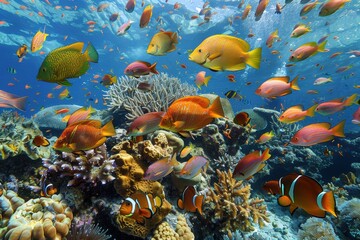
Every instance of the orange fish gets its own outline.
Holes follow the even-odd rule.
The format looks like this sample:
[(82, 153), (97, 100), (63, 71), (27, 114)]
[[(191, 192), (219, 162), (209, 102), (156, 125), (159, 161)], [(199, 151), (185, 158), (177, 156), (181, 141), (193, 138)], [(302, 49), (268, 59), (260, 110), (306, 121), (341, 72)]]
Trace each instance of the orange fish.
[(270, 34), (266, 41), (266, 44), (268, 48), (271, 48), (275, 40), (275, 39), (279, 39), (278, 33), (278, 29), (275, 30), (275, 31)]
[[(101, 121), (97, 120), (82, 120), (75, 123), (66, 127), (60, 136), (54, 144), (53, 149), (64, 152), (75, 152), (93, 149), (98, 147), (106, 141), (106, 137), (116, 135), (113, 125), (111, 120), (101, 128)], [(71, 121), (69, 119), (68, 123)]]
[(195, 83), (197, 87), (201, 90), (201, 86), (206, 85), (204, 86), (208, 86), (208, 83), (211, 78), (211, 76), (209, 76), (205, 77), (206, 73), (205, 71), (201, 71), (196, 75), (195, 79)]
[(339, 124), (332, 128), (330, 128), (330, 123), (317, 123), (308, 125), (304, 127), (295, 133), (290, 142), (294, 145), (301, 146), (311, 146), (320, 143), (329, 141), (335, 138), (334, 137), (334, 136), (341, 137), (345, 137), (344, 132), (345, 119), (343, 121), (339, 123)]
[(291, 124), (305, 119), (305, 117), (313, 117), (315, 113), (315, 108), (316, 110), (317, 105), (315, 105), (304, 111), (302, 105), (297, 105), (289, 108), (281, 114), (278, 120), (281, 122), (289, 124)]
[(159, 125), (161, 128), (175, 132), (180, 132), (196, 130), (201, 128), (212, 122), (214, 118), (220, 118), (224, 117), (224, 113), (220, 101), (220, 97), (217, 97), (210, 105), (210, 100), (204, 97), (198, 96), (189, 96), (178, 99), (171, 104), (162, 119)]
[(134, 119), (132, 123), (130, 125), (127, 131), (127, 135), (135, 137), (136, 136), (142, 136), (150, 133), (155, 131), (159, 129), (159, 124), (165, 112), (149, 112)]
[(250, 12), (252, 7), (251, 6), (249, 3), (245, 8), (241, 18), (243, 20), (245, 20)]
[(18, 48), (16, 53), (18, 57), (19, 58), (21, 59), (22, 58), (26, 55), (28, 46), (25, 44), (21, 44), (23, 45)]
[(34, 52), (35, 52), (39, 50), (43, 47), (43, 43), (45, 42), (46, 38), (49, 34), (46, 34), (45, 31), (45, 26), (44, 28), (44, 32), (38, 31), (34, 36), (31, 43), (31, 51)]
[(319, 16), (328, 16), (334, 13), (341, 8), (344, 7), (345, 3), (352, 1), (350, 0), (330, 0), (323, 4), (322, 5), (319, 14)]
[(57, 188), (54, 187), (53, 184), (46, 184), (47, 180), (47, 171), (43, 171), (42, 175), (41, 176), (40, 183), (40, 187), (41, 191), (40, 194), (41, 197), (50, 197), (57, 192)]
[(278, 77), (274, 77), (267, 80), (257, 89), (255, 93), (260, 96), (262, 97), (269, 98), (274, 98), (287, 95), (291, 93), (293, 88), (294, 91), (295, 90), (300, 90), (300, 89), (297, 83), (298, 79), (298, 75), (290, 82), (289, 83), (290, 78), (287, 76), (280, 76)]
[(250, 115), (246, 112), (241, 112), (237, 113), (233, 120), (233, 122), (241, 126), (243, 126), (243, 127), (248, 125), (251, 119), (249, 116)]
[(180, 153), (180, 158), (184, 158), (190, 154), (193, 150), (195, 147), (195, 145), (191, 143), (189, 143), (189, 145), (185, 147), (184, 147)]
[(178, 199), (177, 204), (180, 209), (183, 210), (191, 212), (195, 212), (198, 211), (201, 215), (202, 213), (202, 206), (204, 198), (204, 196), (202, 195), (197, 195), (196, 192), (195, 188), (192, 186), (187, 186), (184, 190), (180, 199)]
[(32, 142), (36, 147), (45, 146), (43, 147), (49, 146), (50, 143), (45, 137), (38, 135), (36, 136), (35, 136)]
[(296, 173), (292, 173), (279, 179), (278, 181), (274, 180), (266, 182), (263, 187), (266, 191), (274, 195), (277, 194), (282, 194), (278, 199), (279, 205), (284, 206), (290, 206), (290, 214), (293, 214), (297, 208), (301, 208), (308, 213), (316, 217), (325, 217), (326, 211), (336, 217), (335, 208), (336, 203), (332, 191), (324, 192), (322, 186), (315, 180), (309, 177), (304, 175), (300, 175)]
[(319, 4), (318, 0), (314, 0), (316, 1), (309, 3), (305, 5), (304, 6), (301, 10), (300, 12), (300, 16), (303, 16), (309, 12), (316, 7), (317, 4)]
[(59, 94), (58, 98), (59, 97), (60, 99), (71, 98), (69, 90), (66, 88)]
[(155, 199), (151, 194), (146, 194), (140, 191), (138, 191), (128, 197), (127, 197), (120, 207), (120, 214), (135, 219), (137, 223), (144, 224), (145, 222), (145, 218), (150, 219), (153, 215), (157, 213), (158, 207), (159, 209), (162, 205), (162, 199), (156, 195)]
[(146, 9), (144, 9), (140, 19), (140, 28), (143, 28), (147, 26), (150, 20), (151, 19), (153, 6), (151, 5), (149, 5), (144, 8)]
[(256, 143), (262, 144), (267, 142), (274, 136), (274, 132), (272, 131), (264, 133), (263, 133), (257, 141), (256, 139)]
[(321, 42), (323, 43), (318, 44), (315, 42), (309, 42), (302, 45), (294, 51), (293, 52), (289, 58), (289, 61), (294, 62), (302, 61), (303, 60), (307, 59), (307, 58), (315, 55), (319, 52), (326, 52), (325, 47), (327, 41)]
[(255, 174), (261, 170), (267, 164), (263, 163), (271, 157), (269, 153), (269, 148), (267, 148), (261, 155), (260, 151), (255, 151), (251, 153), (247, 154), (247, 155), (240, 159), (233, 172), (233, 178), (237, 180), (245, 180), (245, 179), (249, 180)]
[(324, 115), (329, 115), (343, 110), (347, 107), (357, 103), (356, 98), (357, 98), (357, 94), (353, 94), (345, 100), (341, 99), (343, 98), (337, 99), (336, 99), (326, 102), (320, 103), (315, 110), (316, 112), (321, 114)]
[(270, 0), (260, 0), (255, 13), (255, 21), (259, 21), (264, 11), (268, 4), (269, 4)]
[(25, 108), (27, 96), (23, 97), (19, 97), (13, 94), (0, 90), (0, 108), (16, 108), (22, 111), (25, 111)]
[(79, 121), (85, 120), (89, 118), (91, 115), (91, 114), (96, 112), (96, 110), (90, 106), (90, 107), (87, 108), (85, 107), (80, 108), (72, 113), (67, 122), (68, 122), (67, 126), (68, 126)]
[(55, 114), (63, 114), (69, 112), (69, 108), (60, 108), (62, 109), (55, 110)]
[(298, 24), (296, 25), (295, 25), (292, 32), (290, 36), (292, 38), (297, 38), (311, 31), (310, 27), (304, 24)]

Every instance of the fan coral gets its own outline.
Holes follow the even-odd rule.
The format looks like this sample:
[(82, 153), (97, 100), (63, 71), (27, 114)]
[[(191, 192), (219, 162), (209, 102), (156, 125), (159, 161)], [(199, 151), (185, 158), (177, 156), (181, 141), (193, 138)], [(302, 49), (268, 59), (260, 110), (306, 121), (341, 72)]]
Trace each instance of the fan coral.
[(60, 177), (71, 177), (71, 180), (68, 181), (68, 186), (72, 186), (77, 185), (84, 182), (91, 183), (95, 185), (99, 182), (103, 184), (110, 182), (115, 179), (112, 175), (115, 169), (114, 166), (114, 160), (109, 160), (107, 154), (106, 150), (106, 146), (104, 143), (103, 145), (93, 150), (85, 151), (85, 155), (80, 155), (73, 153), (67, 153), (63, 152), (60, 156), (59, 154), (55, 159), (43, 159), (43, 163), (44, 167), (48, 168), (48, 172), (52, 173), (54, 172), (61, 173)]
[[(111, 86), (109, 90), (105, 92), (104, 99), (108, 102), (109, 108), (116, 111), (121, 110), (126, 110), (127, 112), (126, 117), (130, 122), (136, 118), (146, 113), (151, 112), (166, 111), (169, 105), (176, 99), (189, 95), (196, 95), (198, 90), (194, 87), (186, 83), (182, 83), (178, 78), (170, 77), (166, 73), (161, 73), (157, 75), (145, 76), (139, 79), (127, 77), (121, 77), (117, 83)], [(138, 89), (137, 87), (140, 82), (147, 82), (153, 86), (151, 91), (146, 92)]]
[(0, 148), (1, 158), (4, 159), (22, 154), (26, 154), (30, 158), (34, 160), (40, 158), (45, 157), (49, 157), (51, 153), (51, 149), (46, 147), (37, 147), (32, 144), (32, 139), (38, 135), (42, 135), (42, 133), (39, 129), (36, 123), (31, 120), (21, 117), (15, 112), (4, 111), (0, 115), (0, 124), (2, 130), (0, 134)]
[(20, 239), (24, 240), (37, 239), (45, 239), (60, 240), (68, 234), (72, 219), (74, 218), (71, 210), (62, 199), (62, 195), (53, 195), (52, 198), (47, 198), (43, 197), (35, 199), (31, 199), (27, 202), (18, 207), (11, 217), (9, 221), (7, 232), (4, 239), (9, 240), (15, 240)]
[(334, 229), (331, 224), (326, 221), (322, 219), (312, 217), (308, 219), (306, 219), (308, 220), (299, 227), (303, 228), (298, 231), (298, 239), (305, 240), (317, 239), (319, 240), (323, 239), (324, 240), (339, 240), (339, 238), (335, 233)]
[(253, 223), (257, 223), (261, 228), (264, 224), (264, 221), (268, 222), (270, 221), (266, 213), (266, 205), (262, 204), (264, 200), (257, 198), (250, 198), (250, 192), (251, 188), (249, 184), (245, 185), (242, 181), (238, 181), (233, 178), (230, 169), (228, 172), (224, 172), (217, 170), (218, 182), (214, 184), (214, 191), (212, 188), (208, 193), (205, 201), (206, 207), (206, 212), (205, 216), (211, 217), (210, 222), (216, 225), (216, 228), (225, 233), (229, 231), (233, 232), (239, 229), (243, 231), (254, 231)]
[(66, 240), (107, 240), (112, 238), (112, 236), (110, 235), (106, 235), (107, 231), (103, 229), (96, 224), (84, 224), (80, 226), (73, 225), (70, 232), (66, 237)]

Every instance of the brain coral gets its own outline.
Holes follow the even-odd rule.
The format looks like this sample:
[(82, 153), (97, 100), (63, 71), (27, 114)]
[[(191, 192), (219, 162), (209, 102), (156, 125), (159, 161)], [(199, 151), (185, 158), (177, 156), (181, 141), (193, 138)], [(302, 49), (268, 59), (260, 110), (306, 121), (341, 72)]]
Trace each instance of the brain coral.
[(10, 218), (8, 225), (8, 230), (5, 236), (5, 240), (43, 240), (47, 239), (56, 240), (61, 240), (68, 234), (72, 219), (74, 218), (71, 210), (62, 199), (62, 195), (54, 195), (50, 198), (43, 197), (35, 199), (31, 199), (17, 208)]

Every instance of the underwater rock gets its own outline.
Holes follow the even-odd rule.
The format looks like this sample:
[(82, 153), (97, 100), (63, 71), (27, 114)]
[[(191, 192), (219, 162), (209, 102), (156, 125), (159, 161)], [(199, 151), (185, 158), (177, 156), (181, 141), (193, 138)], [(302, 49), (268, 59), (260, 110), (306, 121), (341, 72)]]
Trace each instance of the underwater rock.
[(35, 199), (31, 199), (17, 208), (13, 215), (10, 218), (7, 231), (5, 235), (4, 239), (9, 240), (18, 240), (45, 239), (58, 240), (62, 239), (68, 234), (72, 219), (73, 219), (73, 214), (71, 210), (63, 200), (61, 195), (54, 195), (50, 198), (43, 197)]

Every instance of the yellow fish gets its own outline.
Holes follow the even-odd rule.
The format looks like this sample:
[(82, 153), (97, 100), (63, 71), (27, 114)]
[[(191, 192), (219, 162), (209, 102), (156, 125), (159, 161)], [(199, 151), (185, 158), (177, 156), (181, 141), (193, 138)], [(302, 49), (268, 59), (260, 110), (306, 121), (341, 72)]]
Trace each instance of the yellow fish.
[(149, 44), (147, 49), (147, 53), (152, 55), (159, 56), (164, 55), (169, 52), (175, 51), (176, 50), (176, 46), (174, 45), (178, 43), (178, 36), (176, 32), (166, 32), (162, 31), (160, 32), (155, 34), (151, 40)]
[(257, 48), (251, 51), (250, 50), (250, 45), (245, 41), (239, 38), (227, 35), (221, 34), (217, 34), (219, 35), (214, 35), (207, 38), (189, 55), (189, 60), (197, 63), (213, 71), (238, 71), (244, 69), (248, 65), (256, 69), (260, 69), (261, 55), (261, 48)]
[(35, 52), (39, 50), (43, 47), (43, 43), (45, 42), (46, 38), (49, 34), (47, 34), (45, 33), (45, 29), (44, 27), (44, 32), (38, 31), (34, 36), (31, 42), (31, 51), (34, 52)]
[(84, 44), (83, 42), (77, 42), (72, 44), (62, 47), (56, 49), (52, 51), (47, 55), (42, 64), (38, 72), (37, 79), (47, 82), (56, 83), (60, 85), (71, 86), (72, 84), (68, 82), (67, 78), (76, 78), (86, 73), (90, 66), (89, 62), (98, 62), (98, 54), (96, 50), (90, 42), (83, 54), (82, 51)]

